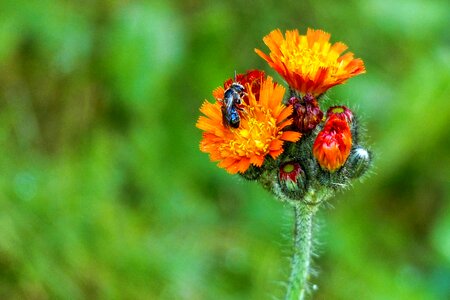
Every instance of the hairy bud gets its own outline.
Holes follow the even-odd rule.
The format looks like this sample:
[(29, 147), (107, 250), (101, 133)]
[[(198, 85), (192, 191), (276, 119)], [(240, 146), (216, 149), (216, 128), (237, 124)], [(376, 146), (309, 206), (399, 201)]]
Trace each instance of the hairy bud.
[(366, 173), (369, 168), (371, 164), (371, 153), (367, 150), (360, 146), (356, 146), (351, 152), (345, 167), (347, 171), (347, 176), (353, 179), (358, 178), (362, 176)]
[(280, 166), (278, 178), (281, 189), (284, 193), (292, 198), (298, 198), (298, 196), (305, 193), (306, 185), (306, 177), (305, 173), (298, 162), (286, 162)]
[(336, 116), (332, 115), (327, 121), (323, 129), (319, 133), (313, 145), (313, 154), (322, 168), (328, 171), (333, 172), (343, 166), (349, 156), (352, 145), (352, 135), (348, 123)]
[(352, 111), (345, 106), (332, 106), (334, 107), (330, 107), (327, 111), (327, 118), (330, 118), (331, 116), (335, 116), (342, 120), (346, 121), (349, 125), (352, 124), (353, 120), (353, 115)]

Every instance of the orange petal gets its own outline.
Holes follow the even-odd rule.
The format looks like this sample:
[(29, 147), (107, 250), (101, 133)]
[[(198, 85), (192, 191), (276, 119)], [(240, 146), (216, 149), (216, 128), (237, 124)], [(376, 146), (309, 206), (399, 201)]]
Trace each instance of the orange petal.
[(298, 132), (292, 131), (286, 131), (284, 132), (283, 132), (280, 138), (285, 141), (296, 142), (301, 138), (302, 134)]

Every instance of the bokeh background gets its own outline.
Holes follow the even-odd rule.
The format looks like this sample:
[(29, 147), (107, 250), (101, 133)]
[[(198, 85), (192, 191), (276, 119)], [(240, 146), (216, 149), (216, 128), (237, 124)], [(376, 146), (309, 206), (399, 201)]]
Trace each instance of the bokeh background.
[(447, 0), (377, 0), (341, 2), (328, 0), (300, 1), (103, 1), (1, 0), (0, 9), (0, 299), (282, 299), (283, 281), (287, 276), (292, 214), (289, 208), (276, 201), (259, 186), (228, 174), (197, 149), (202, 134), (195, 126), (203, 99), (212, 99), (211, 91), (235, 73), (258, 67), (281, 80), (252, 49), (266, 49), (261, 38), (275, 28), (292, 29), (320, 28), (332, 33), (332, 41), (344, 41), (366, 63), (367, 73), (331, 90), (327, 95), (335, 102), (349, 105), (366, 121), (367, 141), (376, 157), (372, 175), (332, 200), (318, 215), (319, 226), (314, 299), (444, 299), (450, 295), (450, 92), (450, 8)]

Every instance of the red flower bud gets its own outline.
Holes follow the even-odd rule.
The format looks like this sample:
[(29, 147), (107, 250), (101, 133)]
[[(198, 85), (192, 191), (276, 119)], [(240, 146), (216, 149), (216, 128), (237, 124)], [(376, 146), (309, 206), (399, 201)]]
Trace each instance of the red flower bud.
[(319, 164), (324, 169), (333, 172), (343, 166), (349, 156), (352, 145), (352, 137), (349, 125), (345, 120), (340, 119), (340, 117), (332, 114), (328, 120), (327, 120), (323, 129), (319, 133), (313, 145), (313, 153)]
[(306, 181), (306, 176), (299, 163), (295, 162), (288, 162), (281, 165), (279, 171), (279, 181), (282, 191), (287, 194), (298, 193), (302, 193), (305, 191)]
[(352, 111), (345, 106), (332, 106), (334, 107), (330, 107), (327, 112), (327, 118), (329, 118), (333, 115), (338, 117), (340, 119), (344, 120), (349, 124), (351, 124), (353, 120), (353, 115)]

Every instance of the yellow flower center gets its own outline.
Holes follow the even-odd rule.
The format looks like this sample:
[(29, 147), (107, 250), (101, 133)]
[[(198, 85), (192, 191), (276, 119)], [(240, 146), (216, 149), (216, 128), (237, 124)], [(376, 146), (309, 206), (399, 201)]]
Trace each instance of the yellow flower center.
[(314, 75), (319, 68), (326, 68), (330, 70), (330, 74), (333, 74), (337, 72), (339, 67), (337, 60), (339, 56), (336, 52), (330, 50), (330, 43), (324, 44), (315, 43), (313, 47), (309, 49), (307, 39), (303, 37), (298, 45), (293, 45), (289, 41), (285, 41), (280, 45), (280, 50), (283, 54), (281, 59), (288, 69), (298, 73)]
[(267, 107), (255, 106), (251, 107), (244, 104), (244, 112), (240, 114), (242, 115), (241, 124), (241, 128), (233, 130), (234, 138), (230, 140), (228, 144), (223, 145), (226, 149), (236, 155), (249, 157), (253, 155), (264, 155), (268, 153), (270, 144), (273, 140), (280, 137), (281, 133), (278, 129), (276, 124), (276, 120), (272, 115), (271, 110), (266, 108)]

